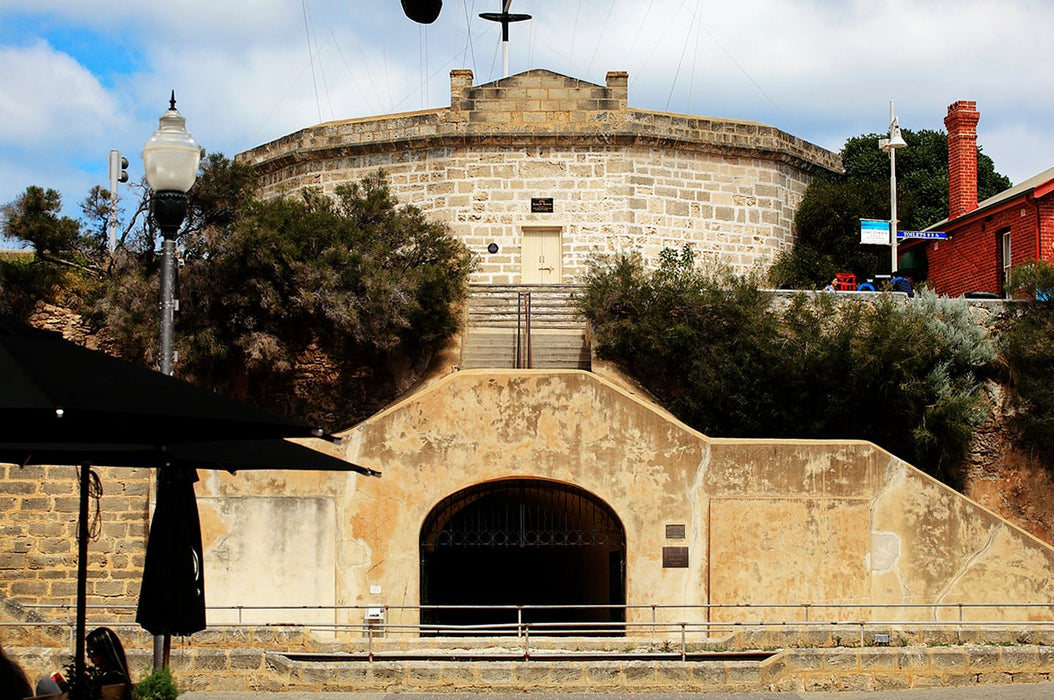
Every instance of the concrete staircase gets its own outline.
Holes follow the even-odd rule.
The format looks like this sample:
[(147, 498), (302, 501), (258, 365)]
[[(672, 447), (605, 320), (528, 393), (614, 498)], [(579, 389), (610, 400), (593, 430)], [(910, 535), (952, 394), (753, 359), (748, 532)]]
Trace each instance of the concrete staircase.
[(462, 347), (461, 367), (466, 369), (497, 368), (591, 369), (589, 329), (587, 321), (578, 314), (573, 298), (580, 288), (572, 285), (472, 285), (469, 292), (466, 331)]

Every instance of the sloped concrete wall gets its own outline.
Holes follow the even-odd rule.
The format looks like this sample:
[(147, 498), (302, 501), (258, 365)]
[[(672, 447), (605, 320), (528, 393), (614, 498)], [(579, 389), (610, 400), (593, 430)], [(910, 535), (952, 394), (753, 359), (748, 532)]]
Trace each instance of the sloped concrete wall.
[[(626, 533), (626, 598), (629, 605), (714, 605), (714, 609), (658, 609), (656, 619), (667, 622), (896, 619), (903, 620), (1050, 620), (1050, 607), (959, 608), (957, 603), (1048, 603), (1054, 587), (1054, 549), (868, 442), (712, 439), (693, 430), (641, 396), (585, 371), (456, 371), (346, 432), (346, 458), (384, 472), (380, 480), (351, 474), (246, 473), (233, 477), (213, 473), (199, 485), (210, 603), (363, 606), (416, 606), (421, 602), (419, 537), (426, 517), (437, 502), (468, 487), (498, 479), (529, 478), (574, 485), (599, 497), (619, 516)], [(687, 547), (687, 566), (664, 567), (663, 548)], [(310, 503), (312, 535), (308, 538), (294, 506), (298, 499)], [(257, 602), (239, 581), (268, 581), (267, 595)], [(392, 609), (389, 623), (416, 624), (417, 611)], [(332, 621), (361, 625), (363, 610), (342, 610)], [(684, 538), (667, 539), (666, 525), (684, 525)], [(650, 621), (651, 611), (630, 611), (628, 622)], [(267, 541), (267, 548), (240, 546), (239, 538)], [(252, 499), (250, 510), (232, 505), (229, 499)], [(255, 525), (237, 521), (251, 511)]]
[[(582, 487), (609, 503), (625, 525), (627, 540), (627, 602), (666, 605), (812, 604), (814, 619), (859, 619), (863, 616), (934, 620), (961, 614), (954, 605), (938, 613), (905, 605), (922, 603), (1047, 602), (1053, 584), (1054, 550), (870, 443), (855, 441), (788, 441), (711, 439), (685, 426), (654, 405), (586, 371), (457, 372), (348, 431), (348, 459), (385, 471), (382, 480), (358, 480), (355, 494), (346, 494), (338, 568), (338, 599), (348, 603), (382, 602), (413, 605), (419, 601), (417, 542), (427, 512), (442, 498), (474, 484), (509, 477), (550, 479)], [(967, 609), (975, 619), (1046, 619), (1047, 609)], [(686, 568), (663, 568), (662, 549), (671, 544), (689, 548)], [(792, 619), (799, 610), (761, 608), (748, 613), (754, 619)], [(665, 540), (667, 524), (685, 524), (684, 540)], [(744, 610), (717, 610), (711, 619), (744, 619)], [(705, 619), (705, 613), (676, 612), (683, 619)], [(371, 597), (370, 586), (379, 586), (382, 593)]]
[[(586, 372), (520, 371), (516, 372), (462, 371), (355, 427), (349, 433), (348, 459), (384, 470), (383, 479), (359, 482), (360, 493), (349, 503), (342, 591), (345, 600), (419, 604), (418, 539), (425, 516), (441, 499), (468, 486), (496, 479), (530, 477), (576, 485), (598, 496), (619, 514), (627, 539), (627, 595), (628, 599), (705, 600), (701, 568), (668, 570), (670, 575), (660, 576), (665, 517), (689, 525), (690, 532), (702, 533), (706, 505), (694, 500), (699, 487), (691, 481), (699, 474), (706, 446), (702, 437)], [(370, 586), (380, 586), (381, 596), (369, 594)]]

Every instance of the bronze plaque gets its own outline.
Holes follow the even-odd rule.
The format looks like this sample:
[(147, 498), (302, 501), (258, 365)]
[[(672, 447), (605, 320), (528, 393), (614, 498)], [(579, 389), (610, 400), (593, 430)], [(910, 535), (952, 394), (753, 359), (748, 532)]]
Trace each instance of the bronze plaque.
[(686, 535), (686, 528), (684, 524), (667, 524), (665, 527), (665, 535), (666, 539), (685, 539)]
[(662, 552), (663, 568), (688, 568), (689, 564), (689, 560), (688, 547), (663, 547)]
[(553, 198), (531, 198), (531, 213), (553, 213), (554, 209)]

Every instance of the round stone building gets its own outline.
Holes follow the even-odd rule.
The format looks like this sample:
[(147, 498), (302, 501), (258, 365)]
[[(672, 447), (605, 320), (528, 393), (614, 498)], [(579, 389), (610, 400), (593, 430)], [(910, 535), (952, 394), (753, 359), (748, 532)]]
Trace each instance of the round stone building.
[(478, 256), (480, 264), (471, 282), (489, 284), (556, 284), (581, 282), (592, 255), (635, 251), (654, 262), (662, 248), (691, 244), (702, 259), (712, 256), (740, 271), (769, 266), (778, 252), (793, 244), (793, 216), (808, 184), (817, 174), (841, 169), (839, 156), (770, 126), (752, 122), (640, 110), (628, 107), (627, 73), (610, 71), (603, 86), (542, 70), (533, 70), (475, 87), (471, 70), (452, 70), (449, 108), (330, 122), (302, 130), (240, 154), (238, 160), (254, 168), (261, 196), (273, 196), (312, 186), (326, 191), (384, 169), (399, 202), (419, 207), (431, 218), (442, 222)]

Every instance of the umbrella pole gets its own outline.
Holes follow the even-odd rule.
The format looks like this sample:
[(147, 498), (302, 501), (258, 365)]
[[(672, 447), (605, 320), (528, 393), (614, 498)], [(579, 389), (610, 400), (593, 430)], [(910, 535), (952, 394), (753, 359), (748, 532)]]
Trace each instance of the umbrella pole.
[(86, 597), (88, 538), (88, 522), (90, 465), (82, 464), (80, 476), (80, 497), (78, 523), (78, 553), (75, 653), (74, 664), (77, 694), (74, 700), (86, 697), (86, 675), (85, 652), (86, 622)]

